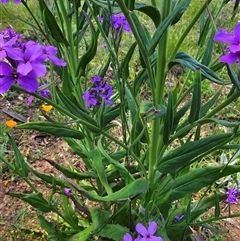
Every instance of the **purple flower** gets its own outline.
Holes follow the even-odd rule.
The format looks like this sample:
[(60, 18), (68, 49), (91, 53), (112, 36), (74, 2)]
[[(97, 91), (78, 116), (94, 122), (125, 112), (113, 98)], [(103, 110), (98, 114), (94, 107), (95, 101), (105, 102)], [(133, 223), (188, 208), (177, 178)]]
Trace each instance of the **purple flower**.
[(37, 90), (38, 88), (38, 82), (36, 79), (37, 76), (36, 75), (34, 71), (30, 71), (27, 75), (23, 75), (12, 68), (9, 64), (2, 61), (0, 61), (0, 94), (4, 93), (9, 90), (12, 85), (16, 80), (20, 86), (21, 85), (26, 91), (33, 92)]
[(131, 28), (127, 20), (123, 14), (119, 13), (120, 14), (113, 14), (111, 17), (111, 21), (114, 29), (118, 31), (122, 29), (123, 31), (130, 32), (131, 30)]
[(110, 99), (113, 93), (113, 90), (111, 86), (105, 82), (103, 81), (102, 77), (98, 76), (94, 76), (91, 80), (91, 82), (93, 85), (93, 87), (89, 90), (85, 91), (82, 97), (86, 102), (86, 106), (88, 107), (95, 106), (99, 106), (103, 100), (106, 105), (112, 105), (113, 103), (111, 99)]
[[(44, 89), (40, 91), (39, 90), (39, 94), (44, 97), (47, 98), (48, 98), (50, 94), (50, 90), (48, 89)], [(34, 96), (30, 96), (27, 100), (27, 105), (30, 105), (34, 99)], [(40, 86), (39, 89), (42, 89), (40, 88), (44, 86)]]
[(1, 33), (0, 38), (0, 60), (1, 60), (6, 57), (7, 57), (9, 53), (11, 53), (13, 49), (12, 46), (16, 41), (17, 39), (17, 37), (12, 38), (9, 40), (5, 42), (4, 39), (4, 37)]
[(184, 215), (179, 216), (177, 215), (176, 214), (175, 219), (177, 222), (181, 221), (184, 217)]
[(227, 192), (228, 198), (227, 196), (226, 202), (230, 203), (231, 204), (236, 204), (238, 201), (237, 194), (238, 196), (238, 191), (236, 189), (232, 188), (230, 188)]
[(68, 196), (70, 196), (72, 193), (71, 189), (69, 188), (64, 188), (64, 193)]
[(123, 238), (123, 241), (132, 241), (133, 240), (131, 235), (128, 233), (126, 233)]
[(233, 33), (231, 33), (223, 29), (220, 29), (218, 33), (214, 36), (214, 40), (217, 41), (224, 42), (229, 44), (226, 50), (227, 50), (228, 53), (227, 54), (220, 57), (220, 61), (228, 64), (232, 64), (236, 62), (239, 62), (240, 56), (240, 23), (238, 23), (235, 27)]
[(154, 236), (154, 235), (157, 230), (157, 223), (153, 221), (149, 224), (149, 225), (147, 229), (144, 227), (142, 223), (138, 223), (136, 226), (136, 230), (139, 234), (140, 236), (134, 241), (162, 241), (164, 240), (160, 237)]
[[(9, 2), (9, 0), (0, 0), (0, 3), (3, 3), (4, 4)], [(18, 4), (21, 3), (21, 0), (14, 0), (14, 3)]]
[(50, 45), (46, 46), (43, 50), (44, 58), (46, 59), (48, 58), (53, 64), (61, 66), (66, 66), (66, 62), (60, 59), (55, 56), (57, 53), (57, 48), (53, 46)]
[(85, 92), (82, 97), (83, 97), (83, 98), (86, 102), (86, 106), (88, 107), (92, 106), (96, 106), (99, 105), (99, 101), (97, 99), (95, 95), (96, 93), (92, 91), (87, 90), (86, 92), (85, 90)]
[(91, 83), (94, 83), (92, 84), (97, 83), (98, 83), (102, 81), (102, 77), (100, 76), (95, 76), (91, 79)]
[(25, 44), (26, 49), (25, 52), (21, 52), (21, 51), (17, 49), (13, 49), (9, 52), (8, 53), (8, 57), (14, 60), (18, 61), (17, 71), (21, 74), (23, 75), (27, 75), (30, 71), (34, 71), (37, 77), (41, 77), (45, 75), (46, 73), (46, 67), (43, 63), (42, 54), (42, 47), (41, 45), (37, 43), (33, 44), (32, 41), (30, 41)]

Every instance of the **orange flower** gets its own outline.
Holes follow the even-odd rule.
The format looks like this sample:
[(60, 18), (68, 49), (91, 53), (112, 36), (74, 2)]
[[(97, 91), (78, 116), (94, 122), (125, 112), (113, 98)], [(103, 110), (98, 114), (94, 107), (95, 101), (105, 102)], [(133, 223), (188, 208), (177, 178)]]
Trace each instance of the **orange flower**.
[(42, 104), (42, 110), (46, 112), (48, 112), (54, 107), (52, 105), (48, 105)]
[(17, 124), (17, 122), (15, 122), (15, 121), (11, 119), (12, 120), (9, 120), (5, 122), (6, 126), (10, 128), (14, 128)]

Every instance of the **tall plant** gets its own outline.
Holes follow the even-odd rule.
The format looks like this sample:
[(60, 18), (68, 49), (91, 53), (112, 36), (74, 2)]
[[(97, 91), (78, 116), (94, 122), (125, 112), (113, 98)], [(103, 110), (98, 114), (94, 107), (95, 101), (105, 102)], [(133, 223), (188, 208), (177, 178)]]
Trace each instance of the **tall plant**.
[[(219, 201), (226, 199), (226, 195), (216, 193), (209, 195), (208, 190), (220, 178), (239, 172), (240, 167), (236, 165), (209, 165), (205, 163), (200, 169), (196, 164), (209, 154), (221, 149), (239, 149), (238, 145), (230, 144), (239, 137), (238, 122), (229, 122), (218, 119), (215, 115), (239, 98), (239, 79), (230, 64), (238, 60), (238, 24), (233, 33), (222, 30), (216, 34), (216, 24), (221, 11), (228, 1), (215, 4), (210, 0), (204, 1), (177, 42), (174, 49), (168, 49), (170, 39), (169, 30), (176, 24), (181, 24), (182, 16), (190, 6), (191, 0), (170, 0), (152, 1), (148, 4), (131, 0), (100, 1), (96, 0), (77, 0), (53, 1), (48, 4), (43, 0), (38, 0), (42, 21), (38, 21), (31, 11), (26, 0), (20, 1), (30, 13), (35, 21), (34, 29), (45, 39), (42, 43), (24, 40), (20, 35), (13, 33), (9, 39), (2, 31), (0, 38), (1, 50), (0, 73), (0, 94), (11, 89), (29, 94), (54, 107), (58, 116), (57, 120), (19, 124), (14, 128), (23, 129), (31, 129), (62, 137), (85, 164), (86, 171), (74, 170), (50, 160), (45, 159), (63, 174), (59, 178), (38, 171), (21, 155), (13, 139), (9, 136), (9, 141), (15, 152), (15, 162), (11, 163), (0, 155), (0, 159), (27, 182), (33, 190), (32, 194), (18, 193), (8, 193), (12, 196), (20, 198), (42, 212), (38, 221), (48, 234), (49, 240), (107, 240), (162, 240), (167, 241), (188, 240), (192, 237), (201, 241), (201, 235), (194, 228), (221, 219)], [(201, 24), (198, 46), (199, 50), (195, 57), (181, 50), (181, 45), (199, 19)], [(220, 89), (210, 100), (202, 101), (202, 80), (214, 82), (219, 85), (232, 84), (232, 88), (227, 98), (223, 98)], [(183, 85), (179, 82), (173, 89), (166, 86), (169, 71), (177, 65), (189, 70)], [(227, 50), (231, 52), (221, 59), (222, 63), (212, 59), (214, 51), (213, 38), (215, 34), (214, 40), (231, 43)], [(52, 187), (51, 197), (47, 200), (29, 179), (30, 172)], [(51, 99), (41, 94), (37, 79), (46, 73), (46, 64), (52, 80), (47, 83), (51, 93)], [(211, 124), (227, 127), (228, 133), (210, 133), (205, 137), (201, 137), (201, 131), (206, 125)], [(53, 211), (63, 220), (64, 229), (58, 230), (43, 214)], [(134, 78), (130, 75), (132, 60), (135, 53), (139, 55), (140, 69)], [(221, 70), (226, 65), (231, 84), (217, 75), (217, 71)], [(145, 84), (149, 90), (152, 100), (146, 100), (140, 97), (141, 90)], [(201, 215), (215, 205), (215, 215), (209, 219), (200, 219)], [(155, 29), (150, 31), (141, 20), (146, 14), (153, 23)], [(62, 198), (61, 204), (56, 205), (54, 198), (59, 192)], [(124, 54), (122, 50), (127, 37), (131, 42)], [(193, 198), (192, 193), (202, 193), (200, 199)], [(104, 63), (97, 58), (99, 53), (104, 56)], [(233, 191), (229, 200), (236, 198), (237, 192)], [(110, 79), (106, 77), (110, 70), (114, 76)], [(116, 128), (120, 129), (120, 135), (114, 135)], [(56, 86), (56, 73), (61, 82)], [(86, 200), (92, 201), (94, 205), (86, 205)], [(104, 40), (104, 51), (100, 46)], [(220, 50), (225, 51), (219, 44)]]

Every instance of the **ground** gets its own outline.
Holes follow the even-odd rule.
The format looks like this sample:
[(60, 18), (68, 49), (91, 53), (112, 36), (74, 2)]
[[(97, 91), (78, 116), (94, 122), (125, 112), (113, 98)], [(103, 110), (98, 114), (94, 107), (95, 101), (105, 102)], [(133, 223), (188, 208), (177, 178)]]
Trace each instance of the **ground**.
[[(31, 207), (17, 198), (10, 197), (7, 193), (12, 192), (20, 192), (29, 193), (32, 191), (23, 180), (13, 175), (2, 163), (0, 166), (1, 173), (0, 190), (0, 240), (4, 241), (13, 240), (25, 241), (36, 240), (46, 240), (46, 236), (37, 223), (37, 212)], [(55, 138), (45, 134), (31, 131), (12, 130), (12, 134), (19, 148), (32, 166), (42, 172), (58, 176), (59, 174), (54, 167), (49, 164), (44, 159), (45, 157), (65, 166), (72, 165), (79, 168), (83, 168), (82, 164), (80, 159), (72, 153), (67, 144), (60, 138)], [(33, 118), (44, 119), (39, 110), (40, 103), (36, 102), (31, 106), (26, 107), (26, 96), (22, 95), (18, 96), (14, 94), (13, 98), (2, 98), (0, 104), (0, 123), (3, 123), (18, 112), (22, 116), (15, 116), (18, 120), (22, 118), (25, 122)], [(240, 217), (226, 219), (220, 223), (220, 229), (216, 232), (207, 230), (204, 240), (219, 241), (239, 241), (240, 233)], [(50, 195), (50, 191), (45, 185), (35, 178), (31, 177), (32, 181), (37, 188), (43, 192), (45, 196)], [(240, 203), (231, 205), (231, 214), (240, 213)], [(227, 215), (228, 211), (227, 204), (223, 202), (221, 205), (222, 210), (220, 215)], [(12, 152), (10, 148), (6, 149), (7, 158), (12, 158)]]

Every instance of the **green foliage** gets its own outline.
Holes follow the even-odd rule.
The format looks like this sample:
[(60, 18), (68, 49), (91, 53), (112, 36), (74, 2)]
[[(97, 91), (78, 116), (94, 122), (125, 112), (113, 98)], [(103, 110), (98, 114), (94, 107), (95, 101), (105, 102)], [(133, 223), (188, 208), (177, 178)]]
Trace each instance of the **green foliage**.
[[(220, 219), (219, 202), (227, 197), (218, 192), (208, 197), (208, 191), (213, 184), (223, 177), (235, 174), (240, 171), (240, 166), (226, 163), (217, 166), (205, 163), (200, 168), (197, 162), (205, 160), (211, 154), (224, 148), (234, 150), (240, 147), (231, 145), (240, 135), (239, 127), (240, 123), (223, 120), (215, 116), (240, 97), (238, 73), (231, 66), (227, 66), (226, 76), (230, 77), (233, 88), (225, 99), (221, 95), (221, 86), (227, 83), (223, 77), (218, 75), (218, 71), (222, 71), (224, 64), (216, 64), (212, 57), (216, 51), (212, 39), (216, 31), (216, 22), (227, 3), (217, 3), (211, 0), (196, 2), (189, 0), (171, 1), (163, 0), (158, 3), (149, 4), (132, 1), (60, 1), (54, 0), (51, 5), (42, 0), (39, 4), (41, 24), (34, 18), (34, 30), (44, 36), (47, 43), (59, 47), (59, 57), (66, 60), (67, 66), (62, 68), (50, 65), (52, 101), (33, 92), (33, 96), (53, 106), (58, 117), (57, 121), (46, 116), (47, 121), (26, 123), (17, 126), (17, 129), (35, 130), (64, 138), (74, 153), (80, 157), (87, 170), (83, 172), (63, 166), (51, 160), (45, 159), (62, 174), (58, 177), (43, 173), (34, 168), (22, 155), (11, 136), (9, 142), (14, 151), (15, 163), (11, 163), (1, 154), (0, 159), (12, 170), (26, 181), (33, 190), (32, 194), (18, 193), (10, 193), (11, 196), (20, 198), (42, 213), (39, 217), (40, 226), (47, 232), (49, 240), (92, 240), (100, 237), (118, 241), (122, 240), (125, 233), (129, 232), (136, 236), (135, 226), (138, 222), (146, 225), (155, 220), (159, 227), (157, 233), (166, 241), (185, 240), (202, 237), (192, 227), (206, 224)], [(97, 88), (93, 80), (89, 83), (90, 70), (103, 79), (104, 86), (110, 83), (114, 86), (113, 105), (108, 105), (106, 97), (94, 96), (99, 104), (86, 104), (83, 99), (83, 93), (93, 94)], [(118, 30), (112, 23), (112, 14), (122, 12), (132, 31), (129, 43), (123, 41), (125, 24)], [(170, 71), (177, 65), (181, 65), (186, 71), (184, 83), (180, 82), (172, 87), (167, 87), (167, 81)], [(51, 195), (47, 200), (27, 176), (31, 173), (43, 181), (52, 189)], [(227, 128), (226, 134), (209, 131), (205, 137), (201, 137), (201, 131), (207, 125), (213, 125)], [(55, 228), (54, 224), (46, 219), (45, 213), (53, 212), (63, 221), (62, 230)], [(206, 93), (206, 82), (220, 86), (219, 91), (208, 100), (203, 100)], [(215, 207), (215, 213), (212, 219), (200, 221), (200, 217), (211, 207)], [(137, 50), (140, 70), (131, 76), (131, 67)], [(140, 97), (140, 89), (147, 84), (150, 92), (150, 100)], [(193, 38), (197, 45), (186, 46), (185, 41), (192, 31), (194, 36), (198, 30), (200, 34)], [(141, 16), (148, 17), (155, 29), (148, 29)], [(106, 43), (106, 51), (99, 50), (102, 38)], [(96, 59), (99, 54), (106, 62), (100, 66)], [(55, 74), (62, 82), (55, 88)], [(175, 219), (175, 215), (185, 215), (178, 223)], [(194, 192), (202, 195), (200, 199), (191, 197)], [(61, 197), (60, 206), (54, 201), (57, 196)], [(23, 4), (31, 14), (27, 0)], [(191, 16), (186, 24), (185, 14)], [(24, 92), (21, 88), (15, 85), (16, 90)], [(115, 135), (117, 127), (120, 134)], [(210, 9), (213, 16), (208, 15)], [(102, 22), (97, 18), (103, 17)], [(110, 72), (113, 76), (107, 77)], [(88, 202), (95, 203), (89, 206)], [(91, 67), (93, 63), (98, 66)], [(180, 31), (176, 31), (180, 25)]]

